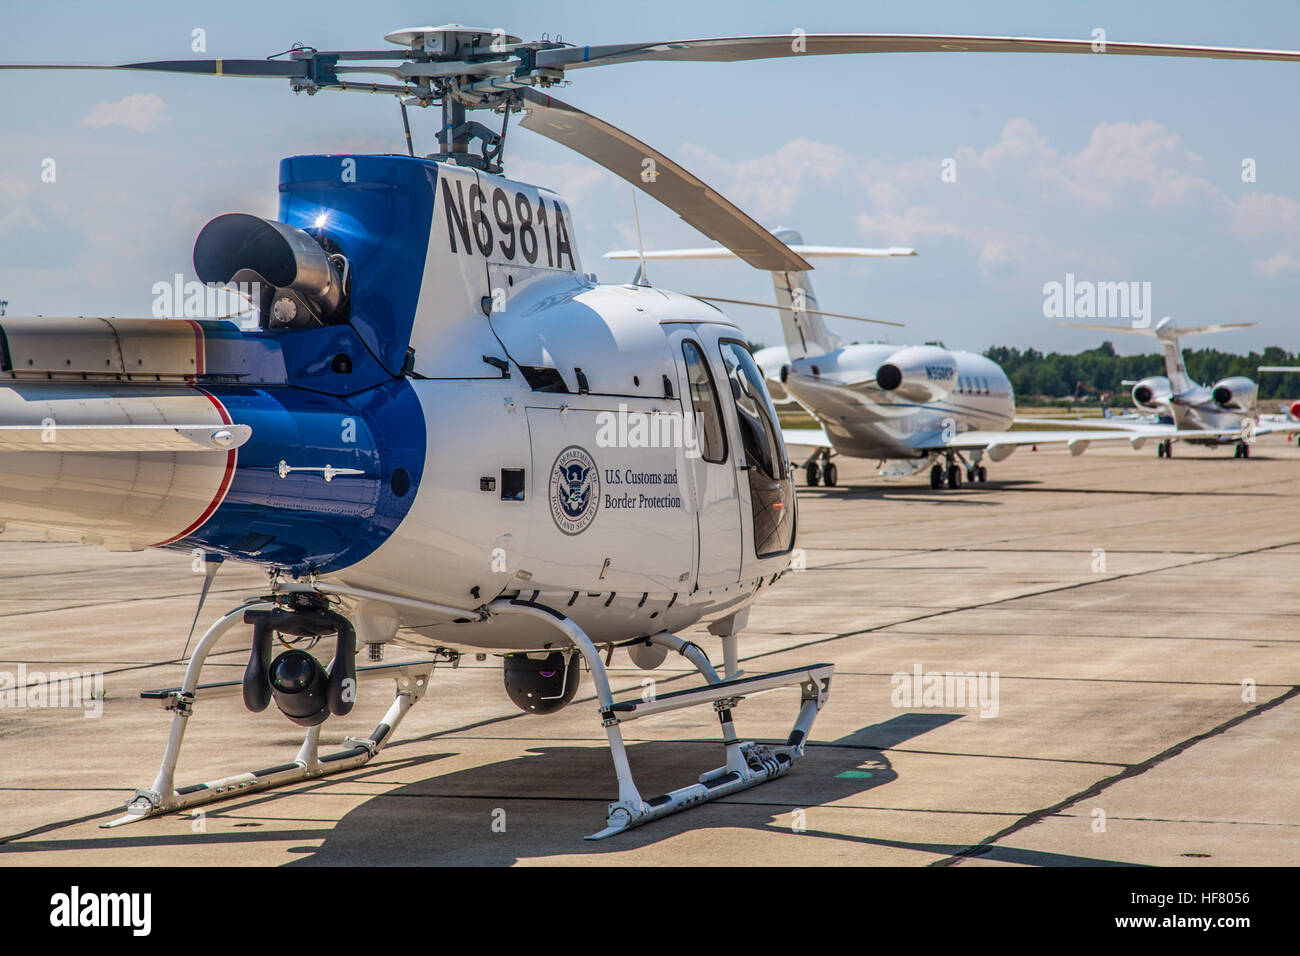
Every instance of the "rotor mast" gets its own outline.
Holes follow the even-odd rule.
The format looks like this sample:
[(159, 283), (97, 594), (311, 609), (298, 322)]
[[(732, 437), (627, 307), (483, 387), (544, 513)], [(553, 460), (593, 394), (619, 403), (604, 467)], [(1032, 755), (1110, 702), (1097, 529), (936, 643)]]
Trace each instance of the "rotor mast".
[[(406, 81), (420, 83), (423, 95), (412, 96), (414, 105), (427, 106), (438, 100), (441, 106), (441, 126), (438, 134), (439, 150), (429, 158), (500, 173), (501, 155), (514, 89), (532, 84), (516, 80), (513, 58), (560, 45), (547, 40), (530, 44), (500, 29), (488, 30), (449, 24), (442, 26), (404, 29), (387, 35), (385, 40), (411, 49), (411, 62), (404, 72)], [(504, 113), (501, 133), (497, 133), (482, 124), (466, 119), (469, 109), (494, 109)], [(490, 90), (471, 88), (486, 73), (493, 78)], [(476, 154), (470, 147), (475, 138), (482, 142), (482, 150)]]

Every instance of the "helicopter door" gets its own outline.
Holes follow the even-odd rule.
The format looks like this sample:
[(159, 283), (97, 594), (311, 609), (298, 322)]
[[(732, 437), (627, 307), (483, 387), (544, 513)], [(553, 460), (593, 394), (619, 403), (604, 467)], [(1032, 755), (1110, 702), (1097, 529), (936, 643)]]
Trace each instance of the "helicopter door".
[(762, 374), (747, 345), (739, 339), (722, 338), (717, 345), (726, 374), (722, 390), (730, 394), (739, 436), (736, 467), (745, 474), (742, 498), (747, 497), (752, 521), (752, 543), (745, 550), (742, 560), (742, 575), (747, 576), (758, 561), (789, 552), (793, 546), (795, 523), (795, 499), (793, 479), (774, 406), (764, 384)]
[(723, 412), (721, 388), (703, 345), (685, 329), (671, 338), (686, 415), (692, 418), (692, 443), (682, 461), (686, 484), (693, 499), (698, 535), (696, 587), (702, 589), (727, 586), (740, 580), (742, 544), (741, 514), (735, 452), (729, 445)]

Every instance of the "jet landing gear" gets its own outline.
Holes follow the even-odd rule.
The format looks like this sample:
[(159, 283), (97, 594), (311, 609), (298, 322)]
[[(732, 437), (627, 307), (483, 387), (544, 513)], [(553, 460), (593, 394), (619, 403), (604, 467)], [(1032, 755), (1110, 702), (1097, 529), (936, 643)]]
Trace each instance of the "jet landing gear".
[(1157, 453), (1159, 458), (1172, 458), (1172, 440), (1166, 439), (1161, 441), (1157, 445)]
[(810, 487), (816, 487), (821, 481), (827, 487), (835, 487), (837, 483), (837, 467), (830, 459), (830, 450), (823, 448), (815, 452), (804, 465), (805, 478), (806, 484)]
[(930, 487), (936, 490), (944, 488), (955, 489), (961, 487), (963, 469), (968, 482), (984, 482), (988, 479), (986, 469), (980, 464), (978, 457), (969, 463), (965, 463), (964, 469), (958, 462), (960, 455), (949, 451), (945, 456), (945, 464), (933, 464), (930, 473)]
[[(316, 592), (289, 592), (285, 606), (265, 601), (245, 604), (226, 614), (208, 629), (193, 653), (180, 688), (143, 692), (144, 698), (161, 700), (165, 709), (173, 712), (172, 726), (159, 771), (151, 788), (138, 790), (127, 804), (126, 814), (100, 826), (113, 827), (235, 796), (356, 769), (371, 761), (391, 738), (408, 711), (425, 694), (436, 660), (366, 667), (354, 672), (348, 655), (355, 650), (353, 627), (340, 615), (312, 602)], [(295, 723), (308, 727), (299, 751), (291, 762), (176, 789), (174, 776), (186, 727), (199, 696), (205, 700), (242, 694), (252, 710), (264, 709), (274, 696), (278, 708)], [(318, 754), (320, 727), (329, 713), (347, 713), (355, 696), (355, 681), (379, 676), (396, 678), (396, 696), (377, 727), (367, 738), (345, 737), (343, 750), (325, 755)], [(201, 685), (197, 682), (207, 657), (226, 632), (243, 621), (254, 625), (253, 654), (243, 680)], [(336, 659), (327, 672), (304, 651), (292, 648), (270, 662), (270, 634), (277, 629), (291, 636), (314, 636), (336, 632)]]
[[(736, 676), (731, 669), (735, 646), (729, 652), (727, 642), (735, 640), (735, 634), (724, 635), (724, 652), (729, 662), (727, 679), (720, 679), (701, 648), (666, 631), (642, 639), (679, 653), (693, 663), (707, 683), (703, 686), (615, 703), (600, 652), (585, 633), (571, 620), (546, 605), (500, 597), (488, 606), (489, 613), (523, 613), (551, 624), (584, 655), (597, 690), (600, 720), (607, 734), (618, 785), (618, 801), (609, 804), (606, 827), (586, 839), (602, 839), (669, 814), (743, 790), (785, 775), (803, 752), (815, 718), (827, 700), (834, 664), (820, 664), (752, 676)], [(619, 725), (639, 718), (698, 704), (711, 704), (718, 715), (726, 764), (700, 775), (697, 782), (655, 797), (643, 798), (635, 785)], [(800, 710), (784, 746), (740, 741), (734, 728), (732, 711), (746, 695), (794, 684), (801, 687)]]
[(1250, 458), (1250, 448), (1249, 444), (1240, 441), (1236, 446), (1234, 453), (1234, 458)]

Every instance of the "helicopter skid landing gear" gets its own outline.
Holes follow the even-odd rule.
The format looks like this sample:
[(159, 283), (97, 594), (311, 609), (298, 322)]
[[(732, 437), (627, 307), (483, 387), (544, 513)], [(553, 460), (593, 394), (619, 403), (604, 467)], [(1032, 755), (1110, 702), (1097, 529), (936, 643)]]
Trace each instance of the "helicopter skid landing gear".
[(205, 699), (241, 693), (239, 680), (201, 687), (197, 682), (207, 656), (227, 630), (242, 622), (247, 611), (268, 611), (276, 606), (269, 603), (249, 603), (223, 616), (207, 631), (192, 655), (181, 688), (145, 693), (146, 697), (161, 699), (165, 708), (174, 712), (171, 729), (159, 772), (151, 788), (138, 790), (128, 802), (125, 815), (100, 825), (106, 829), (252, 792), (256, 792), (359, 768), (375, 757), (393, 735), (408, 711), (426, 692), (435, 661), (426, 661), (370, 667), (358, 672), (358, 677), (395, 676), (397, 685), (394, 701), (374, 731), (366, 738), (345, 738), (345, 749), (325, 755), (318, 755), (320, 724), (309, 727), (297, 755), (291, 763), (233, 775), (205, 783), (174, 788), (174, 775), (188, 719), (192, 715), (197, 695)]
[[(515, 600), (500, 599), (489, 606), (490, 611), (524, 613), (546, 620), (569, 638), (586, 659), (597, 691), (602, 725), (606, 730), (619, 788), (618, 801), (609, 804), (606, 828), (586, 837), (592, 840), (602, 839), (684, 809), (708, 802), (783, 776), (802, 754), (814, 720), (828, 697), (833, 664), (823, 664), (746, 677), (720, 679), (700, 648), (665, 631), (648, 637), (650, 641), (682, 654), (695, 665), (707, 682), (705, 686), (634, 700), (615, 702), (599, 651), (575, 623), (548, 606)], [(720, 720), (726, 764), (699, 776), (699, 782), (651, 798), (643, 798), (635, 785), (619, 725), (627, 721), (688, 706), (711, 703)], [(748, 694), (799, 684), (802, 692), (799, 714), (784, 746), (741, 741), (733, 728), (732, 709)]]

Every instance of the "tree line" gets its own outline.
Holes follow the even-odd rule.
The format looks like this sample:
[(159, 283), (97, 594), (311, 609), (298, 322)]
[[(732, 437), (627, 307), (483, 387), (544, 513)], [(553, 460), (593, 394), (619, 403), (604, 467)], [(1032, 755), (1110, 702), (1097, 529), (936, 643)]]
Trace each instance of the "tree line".
[[(1074, 399), (1078, 401), (1128, 405), (1130, 387), (1122, 385), (1123, 381), (1165, 375), (1164, 353), (1129, 356), (1117, 355), (1111, 342), (1105, 341), (1099, 347), (1074, 354), (1044, 353), (1032, 348), (1023, 350), (1007, 346), (992, 346), (983, 354), (1003, 367), (1019, 400), (1048, 399)], [(1260, 400), (1295, 398), (1300, 394), (1300, 373), (1258, 373), (1257, 367), (1263, 365), (1300, 365), (1300, 357), (1279, 347), (1267, 347), (1262, 352), (1240, 355), (1211, 348), (1185, 349), (1183, 354), (1188, 374), (1195, 381), (1207, 385), (1229, 376), (1244, 376), (1258, 383)]]

